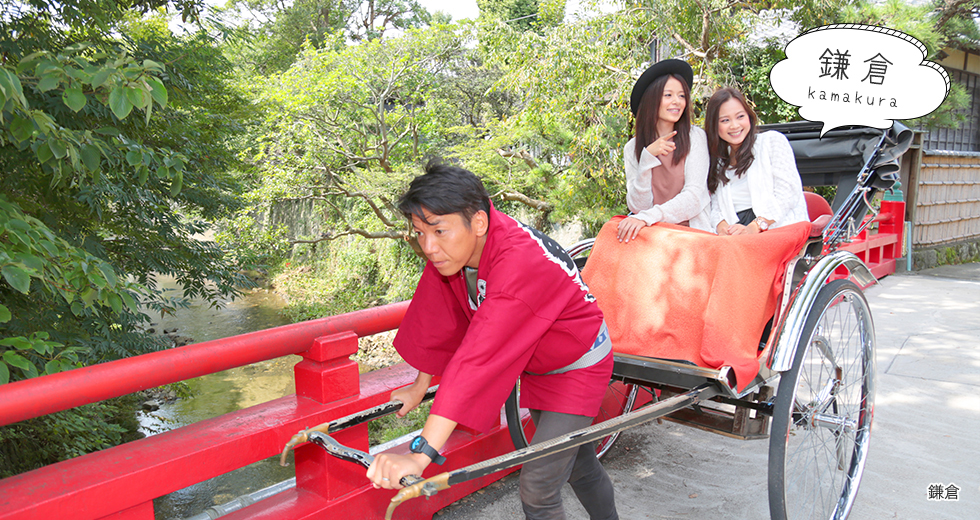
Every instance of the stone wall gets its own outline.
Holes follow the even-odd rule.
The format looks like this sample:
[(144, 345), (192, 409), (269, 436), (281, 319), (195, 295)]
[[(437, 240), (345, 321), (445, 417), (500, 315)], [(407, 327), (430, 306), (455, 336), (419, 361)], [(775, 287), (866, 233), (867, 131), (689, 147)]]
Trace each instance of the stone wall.
[(971, 240), (929, 248), (915, 248), (912, 254), (913, 270), (927, 269), (943, 265), (967, 263), (980, 261), (980, 240)]

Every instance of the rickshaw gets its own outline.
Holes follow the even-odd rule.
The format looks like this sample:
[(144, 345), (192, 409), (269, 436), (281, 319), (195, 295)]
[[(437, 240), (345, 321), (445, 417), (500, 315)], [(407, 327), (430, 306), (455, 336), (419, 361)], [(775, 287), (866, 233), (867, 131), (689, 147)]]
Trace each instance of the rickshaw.
[[(821, 123), (803, 122), (761, 126), (759, 131), (778, 130), (789, 138), (805, 186), (837, 185), (837, 197), (821, 210), (808, 196), (813, 231), (804, 248), (785, 267), (784, 286), (768, 338), (759, 352), (760, 371), (753, 381), (738, 391), (730, 367), (708, 368), (674, 360), (617, 353), (608, 392), (595, 425), (635, 413), (645, 404), (665, 404), (671, 398), (681, 398), (677, 406), (667, 406), (653, 415), (732, 437), (747, 439), (769, 439), (768, 482), (771, 519), (846, 519), (853, 505), (868, 454), (873, 413), (876, 364), (874, 324), (863, 289), (877, 281), (868, 268), (855, 254), (838, 248), (873, 222), (875, 193), (892, 188), (898, 179), (900, 157), (911, 145), (912, 131), (898, 123), (885, 130), (863, 127), (842, 127), (820, 135)], [(519, 408), (519, 383), (505, 405), (512, 440), (518, 449), (527, 447), (533, 428), (525, 410)], [(596, 239), (587, 239), (567, 249), (581, 270), (585, 266)], [(597, 455), (607, 454), (620, 432), (615, 432), (596, 441)]]
[[(821, 135), (821, 123), (799, 122), (761, 126), (759, 130), (776, 130), (788, 136), (804, 185), (837, 185), (837, 195), (831, 205), (818, 198), (825, 208), (811, 207), (810, 240), (784, 265), (781, 294), (766, 337), (753, 360), (760, 368), (752, 381), (737, 385), (732, 366), (706, 367), (678, 360), (614, 353), (614, 369), (601, 410), (592, 426), (543, 443), (528, 445), (534, 428), (527, 410), (519, 408), (519, 380), (504, 407), (515, 452), (425, 479), (414, 476), (403, 477), (402, 488), (391, 501), (386, 519), (402, 501), (421, 496), (431, 496), (453, 485), (506, 469), (552, 453), (595, 441), (598, 456), (606, 455), (621, 431), (663, 418), (736, 438), (769, 439), (768, 490), (771, 519), (844, 519), (852, 508), (867, 458), (874, 407), (875, 371), (875, 336), (871, 311), (862, 289), (877, 281), (869, 269), (855, 254), (839, 248), (873, 222), (875, 193), (892, 188), (899, 178), (899, 160), (911, 143), (912, 131), (898, 123), (885, 130), (852, 126), (835, 129)], [(308, 440), (343, 459), (368, 467), (374, 456), (340, 445), (328, 434), (396, 411), (402, 403), (391, 402), (298, 433), (284, 448), (282, 462), (291, 448)], [(567, 249), (579, 268), (586, 267), (596, 239), (586, 239)], [(424, 400), (432, 399), (438, 387), (432, 387)]]

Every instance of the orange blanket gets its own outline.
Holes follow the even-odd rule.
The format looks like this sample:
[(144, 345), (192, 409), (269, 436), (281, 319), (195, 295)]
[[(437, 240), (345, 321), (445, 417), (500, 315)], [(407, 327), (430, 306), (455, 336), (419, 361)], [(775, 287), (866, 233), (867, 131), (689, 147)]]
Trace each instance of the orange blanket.
[(774, 313), (782, 288), (786, 262), (800, 252), (809, 234), (809, 223), (800, 223), (753, 235), (722, 237), (680, 226), (660, 224), (643, 228), (636, 239), (621, 244), (616, 237), (616, 229), (623, 217), (613, 217), (600, 231), (582, 275), (604, 313), (615, 352), (675, 360), (687, 360), (704, 367), (717, 368), (728, 365), (734, 369), (740, 390), (753, 380), (759, 369), (758, 346), (765, 324)]

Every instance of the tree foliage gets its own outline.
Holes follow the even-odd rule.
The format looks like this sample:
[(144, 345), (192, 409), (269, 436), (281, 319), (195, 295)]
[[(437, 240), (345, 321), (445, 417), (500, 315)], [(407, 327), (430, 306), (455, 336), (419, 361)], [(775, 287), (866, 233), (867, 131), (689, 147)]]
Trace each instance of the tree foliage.
[[(235, 292), (234, 284), (240, 281), (215, 245), (192, 239), (206, 228), (198, 216), (213, 217), (225, 211), (235, 184), (221, 172), (231, 166), (219, 158), (229, 156), (214, 139), (227, 130), (217, 130), (221, 102), (202, 90), (204, 65), (194, 71), (187, 56), (202, 43), (187, 41), (169, 48), (151, 39), (110, 42), (93, 36), (91, 41), (71, 43), (59, 49), (15, 48), (6, 57), (16, 66), (0, 68), (0, 99), (4, 124), (0, 136), (0, 182), (7, 197), (3, 202), (2, 267), (5, 284), (0, 287), (9, 316), (2, 330), (7, 334), (33, 333), (38, 326), (71, 352), (87, 352), (81, 363), (112, 358), (152, 346), (152, 341), (140, 340), (136, 325), (145, 319), (138, 309), (139, 303), (165, 308), (174, 304), (155, 294), (154, 273), (173, 274), (184, 284), (186, 295), (213, 298)], [(36, 367), (63, 368), (43, 356), (31, 361)], [(35, 318), (42, 309), (60, 318), (40, 321)], [(172, 61), (173, 53), (181, 53), (186, 60), (179, 64)], [(37, 373), (23, 367), (16, 377)], [(23, 42), (15, 39), (6, 46), (12, 49)], [(185, 90), (196, 89), (193, 100)], [(56, 42), (57, 31), (47, 38)]]
[[(247, 282), (215, 243), (196, 239), (212, 220), (238, 208), (237, 156), (231, 137), (242, 128), (244, 99), (227, 85), (231, 65), (204, 33), (177, 39), (168, 31), (166, 19), (153, 9), (169, 6), (181, 10), (185, 19), (196, 17), (200, 6), (194, 1), (167, 2), (77, 1), (58, 3), (39, 1), (5, 5), (0, 23), (0, 205), (0, 384), (166, 347), (162, 340), (145, 332), (148, 310), (166, 312), (196, 296), (211, 300), (237, 294), (239, 285)], [(95, 405), (90, 412), (68, 411), (54, 418), (28, 421), (2, 433), (4, 443), (31, 436), (43, 437), (52, 420), (63, 430), (81, 422), (97, 432), (116, 412), (112, 405)], [(60, 459), (103, 444), (104, 436), (90, 443), (67, 439), (48, 449)], [(183, 295), (167, 295), (157, 288), (156, 275), (172, 275), (184, 288)]]
[(240, 37), (229, 43), (237, 62), (263, 75), (280, 72), (287, 69), (299, 56), (304, 45), (316, 49), (332, 48), (339, 51), (348, 42), (358, 42), (384, 38), (386, 35), (424, 26), (430, 23), (432, 16), (417, 0), (299, 0), (289, 3), (272, 0), (244, 0), (233, 3), (232, 8), (247, 16), (264, 22), (242, 27), (238, 32)]
[[(259, 98), (268, 117), (252, 159), (263, 169), (265, 197), (277, 200), (307, 198), (324, 202), (326, 219), (335, 227), (316, 239), (324, 240), (356, 233), (367, 238), (406, 238), (407, 226), (390, 201), (408, 178), (408, 169), (415, 170), (422, 155), (432, 146), (439, 146), (452, 108), (431, 93), (437, 89), (437, 80), (449, 62), (462, 53), (461, 39), (450, 31), (414, 31), (401, 38), (389, 40), (376, 39), (343, 49), (308, 49), (288, 71), (267, 81)], [(367, 225), (360, 219), (370, 214)]]
[(943, 45), (964, 49), (976, 49), (977, 43), (980, 39), (980, 29), (976, 23), (980, 15), (980, 3), (976, 0), (934, 0), (931, 5), (932, 10), (935, 14), (935, 27), (943, 36)]
[(535, 31), (541, 33), (547, 28), (559, 25), (564, 20), (566, 0), (477, 0), (477, 4), (480, 11), (481, 18), (485, 21), (493, 21), (506, 23), (518, 31)]

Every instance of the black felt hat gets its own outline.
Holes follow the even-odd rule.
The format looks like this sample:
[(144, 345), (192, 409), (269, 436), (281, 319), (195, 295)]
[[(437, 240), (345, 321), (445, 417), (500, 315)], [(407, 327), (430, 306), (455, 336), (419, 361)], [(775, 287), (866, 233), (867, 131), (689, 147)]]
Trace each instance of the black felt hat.
[(679, 76), (687, 82), (688, 88), (692, 88), (693, 84), (693, 71), (690, 65), (686, 61), (675, 59), (667, 59), (656, 63), (643, 72), (636, 82), (633, 88), (630, 99), (630, 104), (631, 110), (634, 116), (636, 115), (643, 95), (649, 86), (658, 78), (665, 75), (672, 74)]

